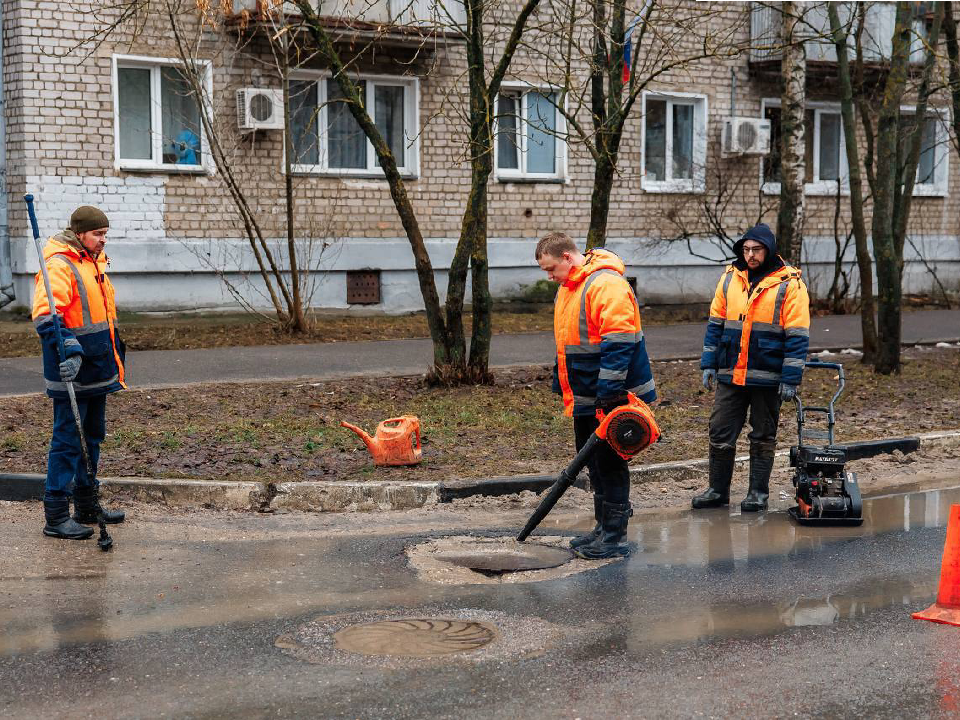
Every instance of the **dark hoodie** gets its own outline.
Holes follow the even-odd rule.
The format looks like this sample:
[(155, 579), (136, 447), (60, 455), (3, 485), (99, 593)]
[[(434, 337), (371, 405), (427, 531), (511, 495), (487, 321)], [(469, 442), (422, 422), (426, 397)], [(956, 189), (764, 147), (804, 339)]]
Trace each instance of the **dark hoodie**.
[[(749, 229), (733, 246), (736, 258), (733, 264), (736, 269), (747, 272), (751, 292), (758, 282), (773, 272), (784, 267), (784, 263), (777, 253), (775, 236), (766, 224), (761, 223)], [(749, 269), (743, 254), (743, 244), (748, 239), (762, 243), (767, 250), (764, 262), (755, 270)]]

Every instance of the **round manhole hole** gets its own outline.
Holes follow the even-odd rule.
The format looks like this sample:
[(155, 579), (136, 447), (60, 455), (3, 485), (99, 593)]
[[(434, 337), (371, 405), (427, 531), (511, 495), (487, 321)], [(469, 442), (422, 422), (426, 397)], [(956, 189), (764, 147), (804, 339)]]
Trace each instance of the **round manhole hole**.
[(346, 627), (333, 635), (337, 647), (346, 651), (368, 655), (383, 655), (417, 657), (431, 657), (471, 651), (485, 646), (497, 638), (497, 630), (492, 624), (475, 621), (421, 618), (387, 620)]
[(467, 568), (482, 573), (496, 574), (554, 568), (569, 562), (573, 557), (572, 553), (565, 548), (534, 544), (522, 545), (518, 543), (514, 546), (481, 546), (471, 550), (456, 550), (438, 552), (436, 558), (443, 562)]

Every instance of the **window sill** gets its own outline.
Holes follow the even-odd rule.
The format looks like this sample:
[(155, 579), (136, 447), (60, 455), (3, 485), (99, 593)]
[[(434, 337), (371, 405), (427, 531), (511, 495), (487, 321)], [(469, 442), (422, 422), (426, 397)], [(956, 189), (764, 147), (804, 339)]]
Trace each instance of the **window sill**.
[(923, 187), (914, 185), (913, 197), (945, 198), (949, 196), (948, 188), (940, 186)]
[[(822, 183), (806, 183), (804, 186), (804, 197), (835, 197), (837, 193), (837, 187), (835, 183), (830, 182)], [(763, 194), (769, 196), (779, 196), (781, 191), (781, 187), (780, 183), (765, 183), (762, 187)], [(841, 197), (846, 197), (850, 194), (848, 185), (842, 184), (840, 190)]]
[(534, 184), (563, 184), (567, 183), (567, 178), (558, 176), (554, 177), (518, 176), (512, 176), (508, 175), (504, 176), (496, 175), (497, 182), (501, 184), (523, 184), (527, 185)]
[(213, 169), (202, 166), (187, 166), (165, 165), (131, 165), (122, 163), (116, 167), (121, 172), (144, 174), (190, 175), (208, 175), (213, 173)]
[(706, 191), (703, 183), (694, 181), (677, 181), (655, 182), (646, 181), (642, 183), (642, 188), (645, 193), (656, 194), (702, 194)]
[[(291, 171), (292, 176), (305, 177), (315, 177), (332, 178), (344, 180), (375, 180), (387, 183), (387, 179), (382, 171), (368, 172), (369, 171), (357, 172), (346, 172), (331, 170), (318, 170), (306, 168), (300, 168), (294, 167)], [(412, 172), (405, 172), (401, 171), (400, 175), (403, 180), (419, 180), (419, 174)]]

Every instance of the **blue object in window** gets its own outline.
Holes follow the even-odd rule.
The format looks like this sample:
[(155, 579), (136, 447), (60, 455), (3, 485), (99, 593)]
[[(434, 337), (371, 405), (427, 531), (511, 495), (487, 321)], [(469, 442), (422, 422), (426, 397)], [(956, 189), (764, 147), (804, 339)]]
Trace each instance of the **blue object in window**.
[(198, 155), (200, 148), (200, 139), (191, 129), (183, 129), (172, 144), (176, 164), (199, 165)]

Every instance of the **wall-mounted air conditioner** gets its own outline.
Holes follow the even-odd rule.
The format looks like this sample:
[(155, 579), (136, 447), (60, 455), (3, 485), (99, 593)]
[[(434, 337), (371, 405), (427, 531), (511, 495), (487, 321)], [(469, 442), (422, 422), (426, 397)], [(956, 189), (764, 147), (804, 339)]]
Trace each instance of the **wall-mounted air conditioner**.
[(279, 89), (245, 88), (237, 91), (237, 102), (238, 128), (243, 131), (266, 130), (280, 130), (284, 129), (283, 91)]
[(724, 119), (722, 133), (722, 154), (727, 155), (764, 155), (770, 153), (771, 135), (771, 125), (770, 120), (757, 118), (741, 117), (729, 117)]

